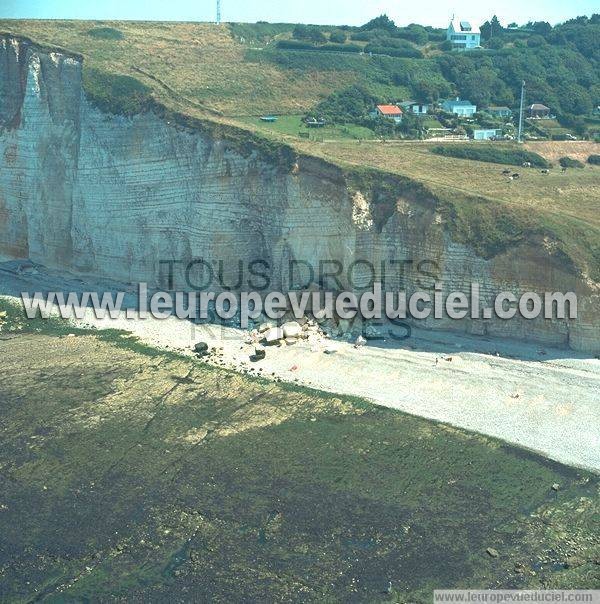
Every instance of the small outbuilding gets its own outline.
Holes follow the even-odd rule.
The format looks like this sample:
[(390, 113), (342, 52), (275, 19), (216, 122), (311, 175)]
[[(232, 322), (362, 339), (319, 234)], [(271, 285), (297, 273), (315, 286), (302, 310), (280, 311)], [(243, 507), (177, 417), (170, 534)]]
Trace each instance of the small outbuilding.
[(540, 103), (534, 103), (527, 108), (529, 115), (529, 117), (534, 118), (548, 118), (550, 115), (550, 108)]
[(400, 107), (405, 111), (417, 115), (426, 115), (430, 110), (431, 105), (426, 103), (422, 103), (415, 101), (410, 100), (400, 103)]
[(473, 129), (473, 140), (494, 140), (502, 136), (502, 130), (498, 129)]

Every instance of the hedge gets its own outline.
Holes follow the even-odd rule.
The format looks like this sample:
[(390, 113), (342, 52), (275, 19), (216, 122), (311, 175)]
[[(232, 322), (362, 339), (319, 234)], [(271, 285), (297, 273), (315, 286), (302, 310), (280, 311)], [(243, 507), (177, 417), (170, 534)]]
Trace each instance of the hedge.
[(325, 44), (316, 46), (306, 42), (291, 40), (281, 40), (277, 42), (277, 48), (284, 50), (298, 50), (321, 51), (351, 53), (358, 53), (362, 51), (361, 46), (350, 44)]
[(559, 161), (560, 166), (564, 168), (583, 168), (584, 164), (578, 160), (570, 157), (561, 157)]
[(451, 145), (440, 145), (432, 148), (431, 151), (436, 154), (450, 157), (510, 165), (520, 166), (527, 161), (533, 166), (543, 168), (549, 168), (549, 163), (541, 156), (532, 152), (519, 149), (498, 147), (499, 146), (471, 146), (467, 144), (455, 144)]
[(592, 165), (600, 165), (600, 155), (594, 154), (593, 154), (588, 157), (587, 162), (588, 163)]
[(390, 47), (373, 44), (369, 44), (365, 46), (365, 52), (381, 55), (386, 55), (394, 57), (409, 58), (422, 58), (423, 54), (418, 49), (409, 47), (399, 48)]

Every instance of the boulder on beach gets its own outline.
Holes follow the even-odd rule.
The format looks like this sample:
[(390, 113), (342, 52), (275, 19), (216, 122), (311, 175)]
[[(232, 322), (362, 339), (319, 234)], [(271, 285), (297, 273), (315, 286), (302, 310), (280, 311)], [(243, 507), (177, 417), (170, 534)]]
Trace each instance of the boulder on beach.
[(284, 339), (284, 333), (282, 328), (278, 327), (272, 327), (264, 332), (264, 338), (267, 344), (273, 344), (278, 342)]
[(199, 342), (195, 344), (194, 349), (195, 353), (201, 356), (205, 355), (208, 353), (209, 347), (207, 343), (205, 342)]
[(294, 321), (286, 322), (282, 326), (283, 333), (286, 338), (299, 338), (302, 334), (302, 327), (298, 322)]

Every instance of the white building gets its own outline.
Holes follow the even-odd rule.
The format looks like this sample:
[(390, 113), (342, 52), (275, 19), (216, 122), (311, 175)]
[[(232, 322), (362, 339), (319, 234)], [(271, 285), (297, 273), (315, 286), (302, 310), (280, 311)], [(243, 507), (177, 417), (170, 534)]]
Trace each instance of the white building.
[(491, 140), (502, 137), (502, 129), (473, 129), (473, 140)]
[(456, 115), (460, 117), (464, 117), (468, 118), (473, 116), (477, 112), (477, 107), (468, 100), (461, 100), (458, 96), (455, 99), (443, 101), (441, 105), (443, 110)]
[(396, 105), (391, 105), (377, 105), (375, 109), (371, 114), (372, 117), (381, 117), (385, 118), (390, 119), (397, 123), (401, 123), (403, 118), (403, 112), (401, 108)]
[(480, 47), (480, 31), (478, 27), (474, 27), (467, 21), (460, 21), (457, 19), (453, 18), (447, 30), (447, 40), (452, 41), (453, 49), (458, 50), (468, 50)]
[(426, 103), (422, 103), (415, 101), (405, 101), (400, 103), (400, 107), (405, 111), (410, 112), (417, 115), (424, 115), (428, 113), (430, 109), (431, 105)]

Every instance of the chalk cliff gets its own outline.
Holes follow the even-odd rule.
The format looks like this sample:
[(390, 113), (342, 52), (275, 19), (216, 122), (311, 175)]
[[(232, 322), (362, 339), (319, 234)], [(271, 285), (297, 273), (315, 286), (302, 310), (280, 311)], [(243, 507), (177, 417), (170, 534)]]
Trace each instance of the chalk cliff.
[[(271, 265), (271, 290), (288, 284), (288, 261), (296, 259), (318, 267), (320, 261), (335, 260), (343, 265), (341, 284), (365, 282), (368, 272), (362, 260), (385, 266), (387, 288), (405, 287), (409, 293), (433, 282), (422, 273), (434, 273), (447, 290), (468, 290), (472, 281), (480, 282), (483, 302), (499, 291), (575, 291), (580, 299), (578, 320), (436, 321), (435, 326), (467, 332), (514, 337), (566, 346), (596, 354), (600, 352), (600, 289), (542, 240), (521, 245), (488, 258), (479, 257), (470, 246), (454, 241), (436, 197), (421, 185), (399, 177), (352, 172), (311, 157), (297, 156), (289, 149), (274, 151), (240, 130), (243, 143), (218, 129), (186, 127), (155, 110), (128, 117), (100, 112), (85, 96), (82, 85), (82, 65), (80, 57), (40, 47), (24, 39), (0, 35), (0, 255), (28, 259), (53, 268), (129, 282), (145, 281), (156, 287), (166, 286), (166, 261), (175, 261), (173, 287), (186, 287), (184, 266), (197, 258), (215, 262), (215, 280), (221, 262), (224, 284), (238, 285), (238, 263), (261, 259)], [(191, 281), (207, 280), (196, 265), (189, 275)]]

